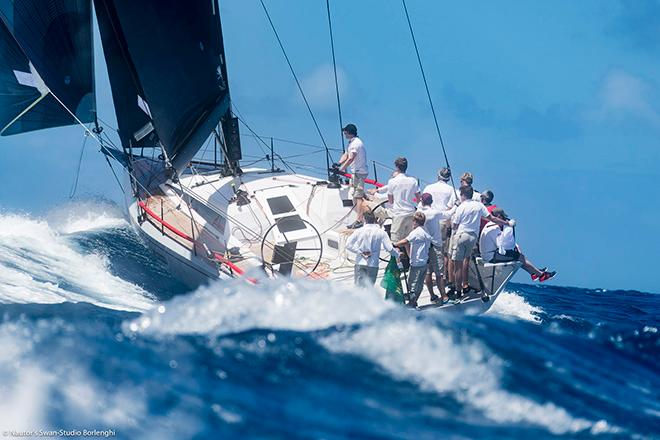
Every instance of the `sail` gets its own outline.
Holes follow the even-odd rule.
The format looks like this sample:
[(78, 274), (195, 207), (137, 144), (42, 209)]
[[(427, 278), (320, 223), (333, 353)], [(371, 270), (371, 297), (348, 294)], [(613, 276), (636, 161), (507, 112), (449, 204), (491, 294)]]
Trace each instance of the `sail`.
[(29, 62), (6, 26), (4, 22), (0, 22), (0, 125), (0, 129), (10, 126), (19, 116), (23, 112), (41, 98), (42, 94), (37, 87), (38, 83), (32, 75)]
[(169, 0), (104, 0), (113, 4), (129, 54), (144, 93), (142, 106), (151, 116), (156, 133), (172, 166), (179, 172), (184, 169), (229, 108), (229, 94), (223, 44), (217, 0), (195, 0), (191, 1)]
[(110, 82), (121, 142), (124, 148), (132, 148), (151, 147), (155, 146), (157, 139), (141, 83), (129, 53), (128, 48), (119, 22), (113, 0), (94, 0), (94, 5)]
[[(5, 135), (52, 127), (76, 124), (77, 122), (58, 101), (55, 96), (84, 123), (94, 121), (95, 108), (91, 3), (86, 0), (1, 0), (0, 6), (5, 26), (10, 32), (29, 62), (28, 67), (17, 71), (16, 78), (21, 85), (31, 87), (40, 95), (37, 102), (30, 102), (19, 112), (20, 116), (1, 132)], [(3, 57), (0, 63), (8, 63), (8, 58)]]

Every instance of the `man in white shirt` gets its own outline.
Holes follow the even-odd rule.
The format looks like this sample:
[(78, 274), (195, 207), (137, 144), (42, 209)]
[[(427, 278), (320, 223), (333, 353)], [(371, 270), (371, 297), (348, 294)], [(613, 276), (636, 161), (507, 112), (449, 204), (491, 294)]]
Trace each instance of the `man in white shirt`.
[(451, 178), (451, 172), (449, 168), (443, 167), (438, 172), (437, 177), (438, 181), (428, 185), (424, 188), (423, 192), (432, 195), (433, 203), (431, 207), (439, 211), (443, 211), (455, 205), (457, 199), (456, 194), (452, 186), (448, 183)]
[(387, 182), (387, 191), (388, 201), (392, 206), (389, 211), (392, 220), (391, 235), (392, 241), (397, 241), (401, 240), (408, 235), (413, 228), (412, 220), (417, 208), (415, 199), (419, 200), (420, 194), (417, 179), (406, 175), (408, 164), (407, 159), (403, 157), (398, 157), (394, 163), (396, 170), (394, 176)]
[(350, 165), (352, 174), (351, 185), (353, 189), (353, 198), (356, 210), (357, 218), (353, 224), (347, 227), (353, 229), (360, 228), (363, 224), (363, 207), (365, 195), (364, 184), (368, 175), (367, 156), (365, 147), (362, 141), (357, 135), (357, 127), (353, 124), (347, 124), (343, 129), (343, 133), (348, 142), (347, 150), (340, 159), (339, 165), (339, 170), (342, 174)]
[(460, 189), (461, 203), (456, 210), (452, 218), (452, 227), (453, 233), (451, 245), (451, 259), (453, 263), (455, 289), (460, 294), (466, 294), (473, 290), (478, 290), (468, 285), (467, 278), (470, 257), (479, 235), (480, 223), (482, 217), (499, 225), (506, 226), (515, 226), (515, 220), (508, 221), (495, 217), (490, 214), (482, 203), (473, 200), (473, 189), (469, 186), (462, 186)]
[[(549, 280), (556, 275), (556, 271), (549, 271), (545, 268), (540, 270), (535, 266), (521, 253), (520, 248), (516, 243), (513, 228), (509, 226), (502, 227), (490, 221), (483, 229), (480, 236), (479, 246), (482, 259), (487, 262), (494, 263), (516, 261), (520, 261), (524, 270), (529, 273), (533, 281), (538, 280), (542, 282)], [(506, 213), (500, 208), (494, 208), (491, 215), (503, 220), (508, 220)]]
[(387, 233), (376, 224), (376, 218), (372, 211), (368, 210), (364, 213), (365, 226), (355, 231), (348, 239), (346, 243), (346, 249), (356, 254), (356, 262), (354, 270), (354, 280), (356, 285), (369, 286), (373, 286), (376, 280), (378, 272), (380, 251), (382, 247), (393, 256), (398, 257), (398, 251), (394, 249)]
[(444, 272), (443, 237), (442, 227), (453, 214), (455, 207), (448, 209), (440, 210), (433, 208), (434, 204), (434, 200), (431, 194), (424, 192), (421, 196), (421, 206), (419, 211), (425, 215), (424, 229), (431, 237), (431, 246), (429, 252), (429, 257), (428, 268), (426, 276), (426, 284), (433, 302), (439, 299), (433, 292), (433, 282), (432, 278), (435, 274), (436, 284), (444, 304), (448, 299), (445, 291)]
[[(473, 187), (473, 177), (472, 173), (468, 172), (464, 172), (460, 178), (460, 186), (456, 193), (457, 200), (460, 201), (460, 188), (466, 186)], [(473, 195), (472, 200), (477, 201), (481, 201), (481, 194), (473, 189)]]
[(427, 267), (432, 237), (423, 228), (426, 220), (425, 215), (421, 212), (415, 212), (413, 215), (413, 230), (404, 238), (395, 243), (394, 246), (399, 247), (405, 247), (407, 252), (410, 257), (410, 265), (408, 282), (410, 298), (408, 305), (416, 308), (418, 299), (423, 289), (425, 276)]
[[(448, 167), (444, 167), (439, 170), (437, 175), (438, 181), (434, 183), (425, 186), (424, 193), (432, 194), (433, 202), (432, 208), (443, 211), (456, 205), (459, 198), (453, 186), (448, 183), (451, 179), (451, 171)], [(449, 245), (451, 233), (451, 221), (445, 221), (442, 225), (443, 246), (442, 250), (444, 255), (444, 265), (447, 270), (450, 262), (448, 257), (449, 251)], [(448, 279), (453, 276), (449, 273)], [(444, 289), (441, 291), (444, 296)]]

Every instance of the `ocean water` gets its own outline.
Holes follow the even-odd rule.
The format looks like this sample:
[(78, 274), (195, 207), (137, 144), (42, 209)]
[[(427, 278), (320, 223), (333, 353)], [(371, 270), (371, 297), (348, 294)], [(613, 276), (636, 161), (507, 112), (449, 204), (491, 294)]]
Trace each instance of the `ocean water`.
[(321, 282), (263, 282), (254, 287), (240, 280), (213, 284), (190, 292), (168, 274), (132, 231), (117, 207), (100, 200), (65, 204), (42, 218), (1, 212), (0, 221), (0, 431), (62, 430), (74, 434), (96, 429), (118, 438), (160, 439), (215, 438), (406, 438), (415, 439), (460, 438), (660, 438), (660, 296), (652, 293), (512, 284), (486, 315), (469, 316), (438, 311), (416, 313), (382, 301), (375, 291), (349, 289)]

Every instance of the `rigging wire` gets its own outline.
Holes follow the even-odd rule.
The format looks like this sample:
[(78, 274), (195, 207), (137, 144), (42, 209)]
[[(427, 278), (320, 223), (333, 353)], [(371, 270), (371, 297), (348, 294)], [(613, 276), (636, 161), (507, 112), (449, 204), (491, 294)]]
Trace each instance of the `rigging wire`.
[[(242, 124), (255, 136), (255, 138), (266, 146), (266, 148), (270, 149), (270, 146), (262, 139), (256, 133), (246, 122), (236, 107), (234, 107), (237, 112), (237, 117)], [(295, 170), (278, 154), (274, 153), (274, 156), (277, 156), (284, 165), (286, 167), (295, 174)], [(264, 155), (268, 156), (270, 154), (260, 147)], [(256, 144), (259, 145), (259, 143)]]
[(280, 48), (281, 49), (289, 68), (293, 76), (299, 91), (303, 99), (308, 111), (326, 151), (326, 159), (328, 170), (330, 167), (330, 162), (335, 162), (332, 158), (327, 144), (305, 94), (298, 78), (277, 31), (263, 0), (259, 0), (261, 4), (275, 36)]
[[(76, 172), (74, 181), (71, 188), (69, 196), (69, 200), (73, 199), (77, 190), (80, 175), (81, 167), (82, 162), (86, 145), (89, 135), (86, 133), (83, 141), (78, 160)], [(88, 128), (91, 127), (91, 122)]]
[(332, 27), (332, 23), (329, 0), (326, 0), (326, 5), (330, 39), (332, 56), (335, 87), (337, 104), (339, 121), (340, 127), (340, 135), (342, 147), (342, 152), (345, 152), (345, 142), (344, 137), (342, 132), (343, 128), (343, 122), (339, 89), (337, 71), (334, 43)]
[[(451, 173), (451, 168), (449, 162), (441, 132), (438, 123), (436, 114), (431, 96), (422, 62), (412, 25), (405, 0), (402, 0), (404, 10), (408, 26), (412, 39), (418, 63), (424, 84), (434, 121), (437, 134), (440, 142), (447, 167)], [(456, 190), (453, 174), (452, 172), (450, 176), (453, 189)]]

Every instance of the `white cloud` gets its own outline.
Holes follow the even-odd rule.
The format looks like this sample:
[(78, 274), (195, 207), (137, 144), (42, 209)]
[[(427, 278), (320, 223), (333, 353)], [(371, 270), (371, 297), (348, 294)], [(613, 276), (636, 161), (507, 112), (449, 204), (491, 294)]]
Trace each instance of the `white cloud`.
[[(336, 108), (336, 95), (333, 68), (331, 64), (322, 64), (315, 69), (309, 74), (301, 79), (301, 85), (306, 96), (313, 110), (331, 110)], [(347, 76), (343, 69), (338, 66), (337, 73), (340, 95), (341, 100), (346, 98), (349, 88)], [(294, 94), (297, 103), (301, 99), (300, 94), (296, 87)]]
[(594, 115), (600, 119), (618, 119), (632, 117), (644, 119), (654, 124), (660, 124), (660, 111), (652, 104), (653, 86), (637, 76), (621, 70), (612, 70), (605, 77), (600, 90), (600, 104)]

